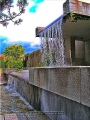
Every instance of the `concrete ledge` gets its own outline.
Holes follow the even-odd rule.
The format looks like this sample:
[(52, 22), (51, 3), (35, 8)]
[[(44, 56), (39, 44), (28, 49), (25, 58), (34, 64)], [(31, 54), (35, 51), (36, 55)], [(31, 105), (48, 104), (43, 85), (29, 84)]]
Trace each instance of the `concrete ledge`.
[(11, 73), (11, 72), (15, 71), (15, 68), (4, 68), (4, 73), (7, 74)]
[(21, 80), (24, 80), (29, 82), (29, 71), (27, 70), (23, 70), (19, 72), (10, 72), (9, 75), (11, 75)]

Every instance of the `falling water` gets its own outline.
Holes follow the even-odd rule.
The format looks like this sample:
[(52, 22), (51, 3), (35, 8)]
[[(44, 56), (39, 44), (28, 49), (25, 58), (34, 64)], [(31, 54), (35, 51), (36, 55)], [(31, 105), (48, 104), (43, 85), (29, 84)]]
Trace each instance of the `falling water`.
[(45, 66), (64, 66), (65, 64), (65, 47), (63, 35), (63, 30), (62, 26), (63, 18), (60, 19), (54, 23), (46, 29), (41, 33), (40, 32), (41, 42), (41, 59)]

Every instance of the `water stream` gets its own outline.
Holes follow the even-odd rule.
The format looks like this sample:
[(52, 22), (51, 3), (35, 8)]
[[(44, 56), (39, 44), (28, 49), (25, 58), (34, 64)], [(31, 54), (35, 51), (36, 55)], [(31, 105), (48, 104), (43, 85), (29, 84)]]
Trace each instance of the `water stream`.
[(40, 33), (41, 43), (41, 56), (42, 64), (43, 62), (45, 66), (64, 66), (65, 64), (65, 47), (63, 35), (63, 28), (62, 26), (63, 18), (60, 19), (46, 29)]

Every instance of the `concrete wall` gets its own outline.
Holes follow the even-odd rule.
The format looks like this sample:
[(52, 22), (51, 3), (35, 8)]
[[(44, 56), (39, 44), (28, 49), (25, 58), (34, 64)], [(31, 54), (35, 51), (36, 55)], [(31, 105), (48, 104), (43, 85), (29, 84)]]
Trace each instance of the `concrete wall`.
[(90, 40), (86, 41), (80, 41), (80, 39), (76, 39), (75, 37), (69, 37), (71, 38), (66, 38), (65, 43), (65, 55), (66, 59), (65, 57), (67, 64), (65, 65), (69, 65), (82, 66), (87, 66), (85, 65), (89, 66), (90, 64)]
[(56, 68), (31, 68), (29, 73), (30, 83), (32, 83), (32, 84), (41, 88), (49, 91), (64, 97), (78, 102), (79, 103), (81, 103), (90, 107), (90, 93), (89, 95), (90, 91), (89, 87), (90, 85), (90, 67), (58, 67)]
[(81, 59), (84, 60), (85, 56), (85, 42), (84, 41), (76, 40), (75, 41), (75, 58)]
[(89, 66), (90, 64), (90, 40), (86, 41), (85, 42), (85, 56), (86, 62)]
[(71, 57), (71, 47), (70, 38), (66, 38), (65, 41), (65, 58), (66, 56), (65, 60), (66, 58), (66, 63), (67, 65), (71, 65), (72, 64)]
[[(90, 118), (90, 110), (89, 110), (90, 108), (79, 103), (66, 98), (56, 94), (42, 89), (41, 92), (41, 99), (40, 97), (41, 101), (40, 99), (41, 103), (41, 109), (43, 112), (47, 111), (46, 114), (50, 119), (51, 120), (89, 120)], [(51, 113), (53, 114), (48, 114)]]
[(90, 107), (90, 67), (85, 68), (87, 67), (83, 67), (81, 70), (81, 91), (80, 89), (81, 95), (81, 102), (80, 100), (81, 103)]
[(90, 82), (90, 67), (86, 68), (87, 67), (79, 68), (81, 67), (76, 67), (70, 68), (72, 67), (67, 67), (63, 68), (31, 68), (29, 74), (29, 82), (28, 80), (20, 79), (18, 78), (18, 74), (16, 78), (14, 74), (9, 75), (8, 81), (8, 85), (10, 85), (11, 86), (23, 96), (36, 110), (40, 111), (40, 110), (44, 112), (50, 119), (51, 120), (89, 120), (90, 118), (90, 88), (89, 90)]

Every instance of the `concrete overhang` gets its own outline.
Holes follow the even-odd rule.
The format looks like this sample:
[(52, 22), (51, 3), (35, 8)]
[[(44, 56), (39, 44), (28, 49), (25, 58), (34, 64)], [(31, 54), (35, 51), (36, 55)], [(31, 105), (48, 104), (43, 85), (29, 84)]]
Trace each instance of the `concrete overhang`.
[(64, 37), (68, 38), (73, 37), (75, 37), (75, 39), (84, 40), (90, 40), (90, 20), (78, 20), (75, 22), (76, 21), (71, 21), (71, 19), (69, 19), (64, 23), (63, 24)]
[[(69, 16), (69, 18), (65, 17), (69, 15), (61, 15), (63, 16), (61, 16), (54, 21), (44, 28), (45, 27), (40, 27), (36, 28), (36, 37), (41, 37), (39, 36), (40, 34), (41, 33), (47, 31), (48, 27), (49, 28), (58, 21), (63, 18), (63, 21), (66, 21), (64, 22), (63, 23), (62, 28), (64, 32), (63, 38), (64, 37), (69, 38), (73, 36), (74, 37), (76, 37), (76, 39), (86, 40), (90, 40), (90, 16), (85, 16), (83, 17), (87, 17), (87, 20), (82, 20), (84, 19), (78, 20), (71, 20), (73, 19)], [(84, 15), (80, 15), (82, 16)]]
[(90, 32), (89, 32), (90, 30), (90, 3), (83, 2), (78, 0), (66, 0), (66, 1), (63, 5), (63, 15), (62, 15), (55, 20), (47, 26), (45, 28), (43, 27), (36, 28), (36, 37), (40, 37), (40, 33), (43, 33), (41, 32), (45, 33), (45, 31), (58, 21), (63, 18), (63, 20), (69, 15), (72, 13), (77, 14), (75, 15), (80, 15), (81, 18), (82, 16), (88, 18), (89, 18), (89, 20), (78, 20), (75, 22), (71, 22), (71, 19), (67, 20), (66, 20), (65, 24), (63, 24), (65, 35), (66, 37), (73, 36), (78, 37), (76, 36), (81, 37), (84, 39), (84, 38), (88, 40), (89, 38), (90, 40)]
[(40, 33), (44, 32), (49, 28), (55, 23), (59, 20), (65, 16), (63, 15), (60, 16), (55, 20), (45, 27), (38, 27), (35, 29), (36, 35), (36, 37), (40, 37)]
[(77, 39), (86, 40), (90, 40), (90, 20), (77, 20), (76, 22), (72, 22), (71, 19), (69, 19), (63, 24), (64, 36), (65, 37), (67, 38), (74, 37)]

